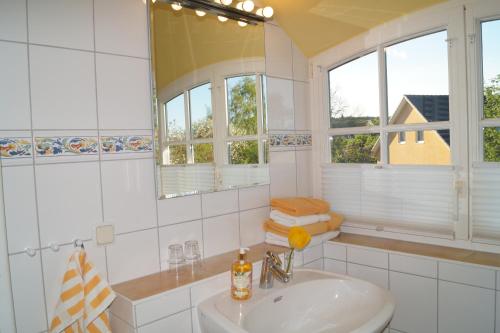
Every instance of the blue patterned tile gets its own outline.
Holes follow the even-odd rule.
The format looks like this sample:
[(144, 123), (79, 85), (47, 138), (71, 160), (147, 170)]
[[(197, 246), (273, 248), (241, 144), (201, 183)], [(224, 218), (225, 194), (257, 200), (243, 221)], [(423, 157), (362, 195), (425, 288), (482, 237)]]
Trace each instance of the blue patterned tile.
[(37, 156), (57, 156), (80, 155), (94, 155), (98, 153), (98, 143), (96, 137), (35, 137), (35, 148)]
[(15, 158), (32, 157), (32, 143), (31, 138), (0, 138), (0, 158)]

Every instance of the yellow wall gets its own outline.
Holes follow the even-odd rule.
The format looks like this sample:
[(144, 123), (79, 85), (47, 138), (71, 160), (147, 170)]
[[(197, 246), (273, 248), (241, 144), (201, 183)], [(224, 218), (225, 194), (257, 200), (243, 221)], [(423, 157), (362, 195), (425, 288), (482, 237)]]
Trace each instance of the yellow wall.
[(215, 63), (234, 59), (265, 56), (264, 28), (262, 24), (255, 26), (239, 27), (236, 22), (230, 20), (224, 23), (219, 22), (215, 16), (208, 14), (203, 17), (196, 16), (193, 10), (185, 9), (178, 12), (173, 11), (169, 5), (157, 2), (153, 7), (152, 25), (153, 29), (154, 66), (157, 89), (159, 91), (178, 78), (193, 71)]
[[(398, 144), (398, 133), (391, 133), (388, 138), (389, 144), (389, 162), (392, 164), (414, 164), (437, 165), (449, 165), (451, 162), (451, 157), (450, 148), (437, 132), (433, 130), (424, 131), (424, 143), (416, 143), (416, 131), (410, 131), (406, 132), (406, 144)], [(395, 124), (409, 124), (426, 122), (425, 118), (409, 104), (406, 104), (404, 109), (392, 123)]]

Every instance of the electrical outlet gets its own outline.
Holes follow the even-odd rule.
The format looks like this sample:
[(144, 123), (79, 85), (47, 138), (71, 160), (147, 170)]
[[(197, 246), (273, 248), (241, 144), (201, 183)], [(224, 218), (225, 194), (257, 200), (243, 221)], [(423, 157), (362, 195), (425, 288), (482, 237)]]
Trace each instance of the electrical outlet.
[(96, 227), (96, 241), (97, 245), (105, 245), (110, 244), (114, 242), (114, 226), (112, 225), (101, 225)]

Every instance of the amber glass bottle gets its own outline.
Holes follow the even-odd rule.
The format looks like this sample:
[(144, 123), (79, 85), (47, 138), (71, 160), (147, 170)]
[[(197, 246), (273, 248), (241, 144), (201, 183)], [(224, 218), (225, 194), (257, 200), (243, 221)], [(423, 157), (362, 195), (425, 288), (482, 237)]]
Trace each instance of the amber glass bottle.
[(231, 269), (231, 295), (233, 299), (238, 300), (246, 300), (251, 297), (252, 287), (252, 274), (253, 268), (252, 263), (246, 260), (246, 254), (247, 248), (241, 248), (239, 252), (238, 259), (233, 262)]

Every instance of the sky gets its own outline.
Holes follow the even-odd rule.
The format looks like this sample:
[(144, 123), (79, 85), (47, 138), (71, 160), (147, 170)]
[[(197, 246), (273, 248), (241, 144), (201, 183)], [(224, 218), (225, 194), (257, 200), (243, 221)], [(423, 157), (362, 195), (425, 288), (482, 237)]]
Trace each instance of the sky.
[[(404, 94), (416, 94), (445, 95), (449, 94), (448, 83), (448, 49), (446, 41), (447, 37), (446, 31), (442, 31), (386, 47), (388, 99), (388, 111), (390, 116), (395, 112)], [(347, 112), (343, 116), (379, 116), (378, 75), (377, 54), (374, 52), (330, 71), (330, 89), (335, 90), (347, 108)], [(490, 79), (500, 74), (500, 20), (482, 23), (483, 39), (483, 66), (485, 82), (489, 83)]]

